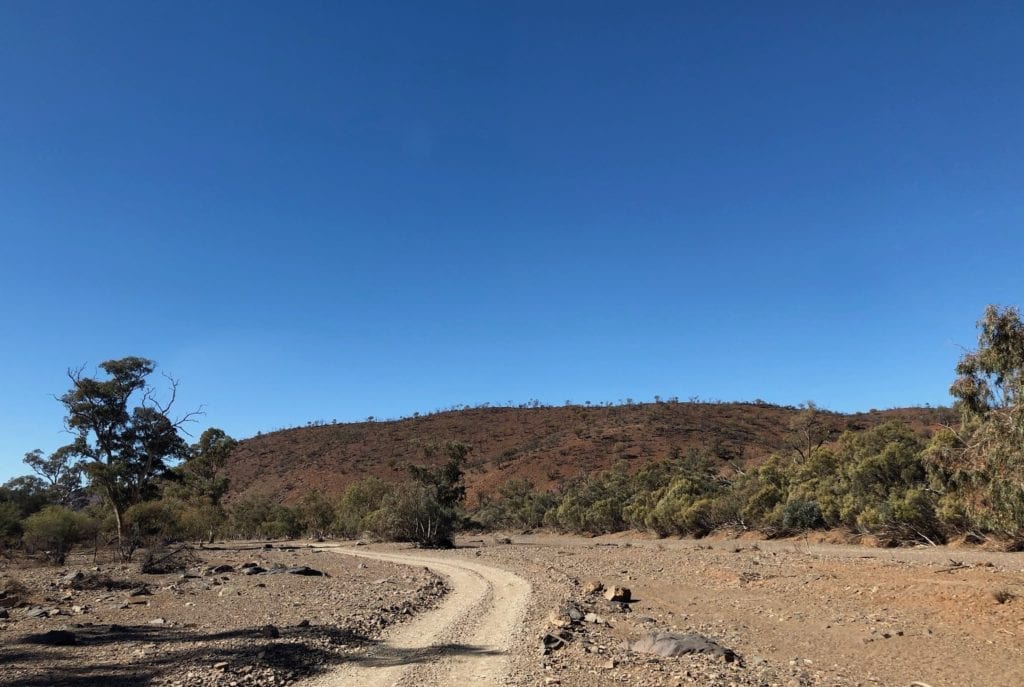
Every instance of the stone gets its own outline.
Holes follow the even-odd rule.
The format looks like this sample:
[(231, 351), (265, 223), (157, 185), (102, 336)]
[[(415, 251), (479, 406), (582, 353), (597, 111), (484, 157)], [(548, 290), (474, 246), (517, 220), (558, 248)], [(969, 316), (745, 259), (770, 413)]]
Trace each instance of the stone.
[(48, 614), (47, 610), (41, 607), (32, 607), (25, 612), (25, 616), (28, 618), (39, 618), (47, 616)]
[(722, 658), (727, 662), (733, 662), (737, 658), (735, 652), (710, 639), (698, 634), (682, 634), (663, 632), (651, 633), (632, 643), (627, 643), (630, 650), (639, 653), (652, 654), (664, 657), (672, 657), (693, 654), (705, 654)]
[(280, 637), (280, 633), (279, 629), (275, 626), (271, 624), (267, 624), (261, 628), (260, 633), (263, 637), (272, 639), (276, 639)]
[(214, 575), (234, 572), (234, 567), (226, 564), (215, 566), (208, 570), (208, 574)]
[(587, 596), (599, 593), (605, 590), (602, 582), (596, 580), (592, 580), (585, 583), (582, 588), (582, 593)]
[(603, 624), (603, 619), (596, 614), (592, 612), (585, 613), (584, 620), (585, 622), (595, 624)]
[(628, 603), (631, 599), (631, 589), (623, 587), (614, 586), (607, 589), (604, 593), (604, 597), (609, 601), (615, 602)]
[(542, 647), (545, 654), (546, 654), (564, 647), (566, 643), (561, 637), (549, 633), (544, 635), (542, 642)]
[(290, 574), (305, 576), (326, 576), (324, 572), (305, 566), (297, 566), (289, 568), (284, 571)]
[(267, 572), (266, 569), (259, 566), (254, 565), (252, 566), (242, 568), (242, 573), (247, 576), (256, 575), (262, 574)]
[(166, 624), (166, 620), (162, 617), (158, 617), (153, 619), (149, 621), (148, 625), (162, 625)]

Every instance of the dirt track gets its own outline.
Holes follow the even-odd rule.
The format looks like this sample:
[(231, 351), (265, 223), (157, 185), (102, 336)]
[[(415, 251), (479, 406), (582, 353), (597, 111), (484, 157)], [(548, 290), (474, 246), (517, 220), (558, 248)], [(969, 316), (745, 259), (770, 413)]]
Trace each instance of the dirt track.
[[(439, 609), (398, 627), (365, 658), (340, 666), (316, 687), (355, 685), (559, 684), (564, 687), (600, 684), (661, 685), (906, 686), (919, 681), (933, 687), (1018, 686), (1024, 678), (1024, 652), (1017, 641), (1024, 633), (1024, 556), (973, 549), (934, 548), (882, 549), (801, 541), (652, 540), (626, 535), (593, 538), (538, 535), (513, 537), (513, 545), (471, 544), (449, 552), (418, 552), (391, 546), (336, 550), (392, 563), (424, 565), (449, 578), (451, 593)], [(743, 663), (724, 665), (693, 657), (661, 659), (636, 655), (622, 649), (622, 640), (632, 640), (651, 630), (697, 632), (720, 640), (743, 656)], [(539, 636), (552, 629), (547, 618), (567, 600), (586, 604), (605, 619), (604, 624), (580, 626), (575, 640), (547, 657), (539, 656)], [(590, 578), (631, 587), (637, 600), (628, 614), (611, 609), (601, 597), (581, 598), (581, 583)], [(994, 598), (999, 591), (1008, 593), (1005, 602)]]
[(505, 570), (458, 558), (444, 560), (424, 552), (394, 553), (346, 548), (334, 548), (336, 553), (413, 566), (424, 566), (448, 578), (451, 590), (438, 609), (395, 628), (385, 636), (384, 641), (365, 656), (309, 683), (318, 687), (337, 687), (355, 685), (363, 687), (389, 687), (393, 685), (497, 685), (506, 682), (508, 670), (508, 652), (522, 625), (531, 592), (530, 583), (518, 576)]

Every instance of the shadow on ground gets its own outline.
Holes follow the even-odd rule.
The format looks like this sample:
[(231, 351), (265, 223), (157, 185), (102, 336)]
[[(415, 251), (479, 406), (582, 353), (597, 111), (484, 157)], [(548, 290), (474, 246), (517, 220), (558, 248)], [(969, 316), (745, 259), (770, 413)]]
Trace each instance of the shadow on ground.
[(263, 627), (204, 634), (188, 628), (112, 625), (68, 628), (72, 635), (45, 633), (26, 636), (0, 647), (0, 687), (135, 687), (148, 684), (155, 678), (174, 676), (188, 684), (185, 674), (190, 670), (210, 671), (216, 663), (227, 662), (226, 671), (235, 672), (247, 666), (269, 668), (294, 678), (310, 677), (352, 661), (376, 667), (432, 662), (447, 656), (488, 656), (501, 652), (463, 644), (440, 644), (417, 650), (395, 649), (382, 642), (334, 626), (317, 626), (280, 628), (280, 638), (268, 638)]

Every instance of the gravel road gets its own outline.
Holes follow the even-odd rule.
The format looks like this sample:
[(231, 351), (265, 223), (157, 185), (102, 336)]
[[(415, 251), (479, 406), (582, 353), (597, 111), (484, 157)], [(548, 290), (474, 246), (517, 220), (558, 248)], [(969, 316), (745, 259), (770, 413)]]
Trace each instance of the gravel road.
[(342, 547), (328, 549), (339, 554), (413, 566), (423, 566), (447, 578), (450, 591), (439, 608), (385, 633), (384, 641), (363, 657), (305, 684), (314, 687), (418, 685), (499, 685), (508, 682), (509, 653), (521, 631), (531, 592), (530, 582), (509, 571), (472, 561), (451, 558), (442, 559), (428, 552), (393, 553)]

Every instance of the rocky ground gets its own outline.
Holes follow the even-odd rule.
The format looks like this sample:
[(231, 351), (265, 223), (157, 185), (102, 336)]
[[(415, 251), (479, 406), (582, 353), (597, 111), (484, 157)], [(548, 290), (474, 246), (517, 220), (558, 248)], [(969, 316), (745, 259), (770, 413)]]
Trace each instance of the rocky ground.
[[(512, 534), (507, 537), (463, 538), (454, 551), (419, 551), (403, 545), (249, 548), (198, 552), (187, 574), (143, 575), (131, 566), (92, 566), (82, 559), (62, 568), (16, 568), (4, 570), (11, 591), (0, 601), (10, 618), (0, 620), (0, 686), (57, 684), (258, 685), (285, 684), (314, 675), (322, 685), (375, 684), (638, 685), (744, 687), (892, 686), (897, 687), (1016, 687), (1024, 682), (1024, 555), (944, 547), (882, 549), (798, 541), (708, 540), (654, 540), (626, 535), (593, 538)], [(518, 607), (504, 600), (518, 578), (529, 583)], [(452, 594), (443, 597), (444, 583), (420, 565), (433, 565), (451, 580)], [(329, 572), (330, 578), (275, 571), (298, 566)], [(245, 575), (244, 564), (257, 563), (263, 574)], [(352, 552), (394, 559), (387, 562), (351, 556)], [(379, 665), (398, 677), (379, 680)], [(410, 666), (409, 672), (396, 669), (394, 655)], [(483, 586), (470, 594), (471, 577)], [(498, 643), (494, 631), (513, 636)]]
[[(1024, 555), (937, 548), (893, 550), (799, 542), (642, 540), (618, 536), (592, 539), (512, 535), (513, 545), (488, 545), (467, 555), (516, 571), (534, 583), (534, 602), (526, 621), (539, 647), (542, 635), (564, 633), (568, 642), (539, 656), (525, 653), (514, 659), (514, 673), (523, 676), (522, 684), (592, 685), (596, 684), (758, 686), (876, 685), (948, 687), (1024, 685)], [(636, 641), (658, 632), (699, 635), (736, 654), (735, 660), (715, 655), (659, 656), (632, 651)], [(593, 592), (594, 582), (630, 588), (630, 603), (609, 602), (601, 592)], [(567, 603), (584, 613), (584, 620), (566, 625)]]
[(362, 655), (372, 648), (383, 629), (434, 607), (446, 591), (443, 580), (425, 569), (331, 555), (306, 546), (255, 545), (184, 551), (161, 564), (178, 569), (162, 574), (142, 574), (138, 564), (95, 564), (84, 554), (71, 558), (63, 568), (43, 567), (25, 562), (0, 568), (0, 684), (4, 687), (46, 685), (189, 685), (286, 685)]

